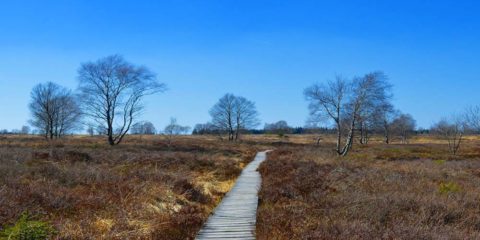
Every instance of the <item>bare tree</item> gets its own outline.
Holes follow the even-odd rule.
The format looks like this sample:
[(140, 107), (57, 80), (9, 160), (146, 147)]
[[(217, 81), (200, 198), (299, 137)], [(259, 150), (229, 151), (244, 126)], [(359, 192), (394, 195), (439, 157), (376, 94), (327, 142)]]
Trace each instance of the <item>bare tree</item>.
[[(386, 76), (381, 72), (374, 72), (361, 77), (354, 78), (352, 81), (348, 81), (338, 76), (335, 81), (328, 82), (327, 86), (318, 84), (306, 89), (304, 93), (309, 102), (310, 118), (314, 121), (321, 121), (330, 120), (334, 122), (337, 130), (337, 146), (336, 150), (338, 154), (344, 156), (348, 153), (352, 146), (356, 131), (362, 128), (362, 123), (369, 121), (373, 115), (374, 110), (383, 106), (389, 102), (391, 98), (390, 90), (391, 86), (388, 82)], [(342, 145), (342, 134), (346, 134), (346, 140), (342, 148)]]
[(227, 132), (229, 141), (238, 140), (240, 131), (257, 126), (259, 124), (258, 117), (258, 113), (254, 103), (250, 101), (243, 97), (238, 97), (232, 94), (226, 94), (214, 105), (210, 111), (210, 114), (212, 118), (212, 124), (221, 132)]
[(235, 134), (235, 101), (236, 97), (232, 94), (226, 94), (213, 106), (209, 112), (212, 118), (212, 124), (218, 129), (223, 132), (224, 131), (228, 133), (228, 140), (233, 142)]
[(464, 136), (466, 124), (464, 119), (459, 116), (454, 116), (449, 119), (443, 119), (434, 125), (431, 130), (442, 137), (448, 142), (448, 146), (449, 150), (452, 155), (456, 155), (458, 152)]
[(156, 133), (157, 131), (154, 125), (153, 124), (153, 123), (146, 121), (143, 125), (143, 130), (144, 134), (151, 135), (157, 134)]
[(62, 136), (75, 130), (83, 129), (79, 123), (82, 117), (82, 113), (79, 107), (79, 102), (76, 97), (72, 95), (70, 91), (69, 91), (59, 97), (58, 102), (58, 108), (57, 115), (55, 119), (54, 128), (55, 134), (58, 136)]
[(98, 124), (105, 127), (109, 145), (115, 145), (121, 143), (124, 137), (129, 131), (132, 124), (142, 111), (143, 107), (142, 101), (145, 96), (163, 91), (165, 90), (165, 85), (157, 82), (154, 74), (147, 68), (140, 66), (136, 66), (124, 60), (121, 56), (113, 55), (99, 60), (95, 62), (90, 62), (82, 64), (78, 72), (79, 88), (85, 114)]
[(305, 99), (309, 102), (310, 122), (317, 122), (333, 120), (337, 131), (336, 148), (337, 153), (341, 154), (342, 131), (343, 117), (345, 104), (350, 93), (350, 84), (347, 80), (340, 76), (336, 76), (335, 81), (328, 81), (326, 85), (322, 84), (316, 84), (304, 90)]
[(390, 101), (392, 96), (390, 92), (391, 86), (388, 82), (386, 76), (381, 72), (372, 72), (360, 78), (355, 78), (352, 82), (352, 95), (350, 100), (347, 104), (347, 113), (350, 117), (350, 125), (348, 128), (348, 132), (347, 140), (342, 150), (341, 155), (345, 156), (352, 147), (355, 132), (358, 122), (368, 118), (373, 110), (382, 106), (383, 106)]
[(267, 133), (271, 133), (281, 135), (287, 134), (292, 132), (292, 128), (290, 127), (286, 121), (282, 120), (275, 123), (267, 124), (265, 124), (264, 129), (265, 132)]
[(98, 124), (95, 128), (95, 130), (98, 136), (99, 135), (107, 135), (108, 133), (106, 127), (104, 125)]
[(130, 133), (136, 135), (142, 135), (144, 131), (143, 126), (143, 122), (138, 122), (136, 123), (131, 126)]
[(381, 101), (366, 108), (366, 109), (362, 115), (359, 119), (359, 130), (360, 132), (359, 136), (361, 144), (368, 144), (371, 136), (374, 133), (379, 133), (383, 134), (384, 138), (384, 142), (388, 144), (390, 143), (391, 129), (391, 125), (394, 119), (398, 114), (398, 113), (394, 108), (390, 101), (390, 96), (386, 96), (388, 98)]
[(197, 135), (212, 134), (219, 134), (219, 130), (211, 123), (207, 122), (209, 123), (201, 124), (196, 124), (192, 132), (193, 135)]
[(178, 124), (176, 118), (171, 118), (170, 121), (170, 123), (165, 127), (164, 132), (167, 137), (168, 141), (168, 145), (170, 146), (172, 142), (174, 136), (188, 133), (189, 130), (190, 132), (190, 127), (186, 126), (183, 126)]
[(132, 125), (131, 129), (131, 133), (134, 134), (149, 135), (153, 135), (156, 133), (156, 129), (152, 122), (146, 121), (142, 121), (144, 122), (139, 122)]
[(380, 109), (379, 114), (379, 118), (380, 124), (384, 137), (384, 141), (387, 145), (391, 143), (391, 137), (393, 129), (393, 121), (400, 115), (399, 111), (394, 109), (394, 108), (391, 104), (387, 104)]
[(409, 114), (400, 114), (392, 123), (392, 127), (393, 129), (401, 138), (402, 143), (407, 144), (409, 135), (415, 131), (416, 126), (416, 122), (413, 117)]
[(30, 134), (31, 130), (29, 126), (22, 126), (20, 133), (23, 135), (27, 135)]
[(239, 135), (242, 130), (246, 130), (255, 127), (259, 125), (258, 114), (255, 104), (251, 101), (243, 97), (239, 96), (236, 97), (234, 110), (236, 127), (235, 132), (235, 140), (239, 140)]
[(81, 118), (81, 112), (78, 106), (77, 100), (69, 90), (56, 84), (51, 82), (48, 82), (44, 84), (39, 84), (34, 87), (31, 93), (31, 101), (29, 106), (33, 118), (30, 120), (30, 124), (39, 130), (39, 132), (43, 133), (45, 137), (51, 139), (60, 137), (70, 132), (79, 128), (79, 122)]
[(465, 117), (465, 122), (468, 128), (474, 132), (476, 133), (480, 133), (480, 106), (471, 106), (466, 109), (464, 119)]
[(94, 127), (90, 125), (90, 126), (87, 127), (87, 132), (89, 136), (94, 136), (95, 132), (95, 131)]

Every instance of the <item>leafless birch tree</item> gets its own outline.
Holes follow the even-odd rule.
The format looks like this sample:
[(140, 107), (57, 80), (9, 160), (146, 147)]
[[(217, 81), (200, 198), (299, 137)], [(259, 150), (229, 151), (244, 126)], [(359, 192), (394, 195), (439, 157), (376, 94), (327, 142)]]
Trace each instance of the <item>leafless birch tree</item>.
[(459, 116), (454, 116), (449, 119), (443, 119), (432, 127), (432, 132), (437, 134), (443, 138), (447, 141), (449, 150), (452, 155), (456, 155), (460, 148), (463, 138), (465, 131), (466, 124), (463, 118)]
[(176, 118), (172, 118), (171, 117), (170, 122), (165, 128), (163, 132), (167, 137), (168, 142), (168, 146), (170, 147), (174, 136), (182, 134), (185, 134), (190, 131), (191, 128), (187, 126), (183, 126), (177, 123), (177, 119)]
[(242, 130), (246, 130), (250, 128), (253, 128), (259, 125), (258, 114), (255, 104), (251, 101), (250, 101), (243, 97), (237, 96), (235, 102), (235, 106), (234, 110), (235, 116), (235, 122), (236, 126), (235, 131), (235, 140), (239, 140), (240, 133)]
[[(337, 130), (337, 146), (336, 150), (338, 154), (343, 156), (347, 155), (352, 146), (356, 131), (361, 128), (361, 123), (368, 120), (374, 110), (384, 105), (390, 101), (391, 97), (390, 91), (391, 87), (387, 80), (387, 77), (381, 72), (374, 72), (361, 77), (357, 77), (350, 81), (337, 77), (335, 81), (328, 81), (327, 85), (319, 84), (314, 85), (308, 88), (304, 92), (306, 98), (309, 102), (310, 118), (315, 121), (330, 120), (334, 122)], [(346, 132), (346, 139), (342, 147), (342, 134)]]
[(409, 135), (415, 131), (416, 126), (416, 122), (414, 118), (409, 114), (400, 114), (392, 123), (392, 127), (395, 132), (401, 137), (401, 141), (403, 144), (407, 144), (408, 142)]
[(316, 84), (304, 90), (304, 94), (309, 104), (310, 121), (317, 122), (333, 120), (337, 131), (336, 150), (338, 154), (342, 153), (341, 145), (342, 139), (342, 129), (344, 111), (345, 105), (350, 93), (350, 82), (342, 77), (337, 75), (334, 81), (328, 81), (327, 84)]
[(229, 141), (235, 141), (239, 139), (239, 135), (241, 131), (246, 129), (255, 127), (259, 124), (258, 115), (256, 108), (254, 103), (250, 101), (243, 97), (236, 96), (232, 94), (226, 94), (214, 105), (210, 111), (210, 114), (212, 118), (212, 124), (218, 129), (222, 132), (227, 132)]
[(210, 114), (212, 118), (212, 124), (218, 129), (227, 133), (229, 141), (233, 141), (235, 134), (235, 105), (236, 97), (232, 94), (227, 94), (220, 98), (219, 100), (210, 110)]
[(469, 129), (470, 130), (476, 133), (480, 133), (480, 106), (470, 106), (472, 107), (468, 107), (465, 112), (465, 122)]
[(43, 84), (39, 84), (34, 87), (31, 93), (31, 101), (29, 106), (32, 116), (30, 123), (33, 126), (47, 138), (51, 139), (60, 137), (70, 132), (79, 128), (79, 123), (81, 116), (81, 112), (75, 97), (71, 92), (71, 91), (52, 82), (48, 82)]
[(399, 113), (399, 111), (394, 109), (393, 105), (389, 104), (387, 104), (381, 108), (379, 112), (379, 117), (380, 125), (379, 125), (383, 133), (384, 137), (384, 141), (386, 144), (390, 144), (393, 130), (393, 124), (394, 120), (398, 117)]
[(147, 67), (136, 66), (124, 60), (121, 56), (113, 55), (99, 60), (95, 62), (90, 62), (82, 64), (78, 72), (79, 85), (84, 113), (95, 122), (105, 128), (109, 145), (115, 145), (121, 143), (124, 137), (129, 131), (131, 126), (134, 121), (141, 113), (143, 109), (142, 101), (145, 96), (160, 92), (165, 90), (165, 85), (157, 82), (154, 74)]
[(354, 136), (357, 125), (360, 120), (368, 118), (369, 115), (372, 109), (378, 108), (390, 101), (391, 97), (390, 91), (391, 87), (387, 80), (387, 77), (381, 72), (373, 72), (359, 78), (354, 78), (352, 82), (352, 95), (350, 100), (347, 104), (347, 113), (350, 117), (350, 125), (347, 131), (349, 131), (346, 142), (342, 150), (341, 155), (343, 156), (347, 155), (353, 144)]

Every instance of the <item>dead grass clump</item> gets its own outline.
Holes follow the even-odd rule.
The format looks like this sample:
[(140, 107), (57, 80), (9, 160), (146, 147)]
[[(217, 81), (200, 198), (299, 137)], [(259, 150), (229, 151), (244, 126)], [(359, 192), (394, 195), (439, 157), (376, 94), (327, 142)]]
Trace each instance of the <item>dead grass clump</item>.
[(9, 136), (0, 140), (0, 228), (13, 225), (23, 212), (27, 211), (36, 216), (42, 221), (52, 223), (57, 231), (56, 238), (63, 239), (192, 239), (215, 206), (228, 190), (244, 165), (252, 159), (257, 147), (244, 144), (231, 144), (205, 138), (178, 137), (170, 149), (159, 143), (166, 141), (161, 136), (147, 137), (128, 137), (122, 146), (108, 147), (102, 138), (72, 137), (50, 144), (41, 138)]
[(243, 163), (239, 165), (229, 161), (224, 161), (220, 162), (216, 165), (218, 170), (214, 172), (216, 176), (217, 176), (220, 181), (225, 181), (233, 178), (236, 176), (240, 175), (242, 168), (245, 164)]
[(50, 154), (47, 152), (33, 152), (32, 157), (34, 159), (41, 160), (45, 160), (49, 159)]
[(377, 160), (375, 156), (382, 156), (384, 150), (393, 152), (395, 156), (403, 154), (412, 155), (423, 153), (420, 149), (427, 148), (426, 154), (436, 155), (434, 159), (446, 159), (435, 147), (427, 145), (395, 150), (395, 146), (363, 148), (357, 148), (348, 159), (339, 159), (329, 154), (329, 150), (312, 147), (283, 147), (272, 153), (260, 168), (263, 180), (260, 192), (261, 201), (259, 206), (257, 218), (257, 239), (440, 239), (478, 239), (480, 235), (480, 193), (478, 189), (480, 182), (476, 169), (480, 168), (480, 162), (471, 160), (442, 161), (441, 164), (423, 157), (418, 160), (397, 158), (392, 162), (383, 157)]
[(200, 189), (185, 178), (181, 178), (176, 181), (173, 186), (173, 192), (178, 193), (176, 194), (182, 195), (188, 200), (194, 202), (202, 203), (203, 204), (212, 203), (212, 199), (210, 197), (203, 193), (201, 189)]

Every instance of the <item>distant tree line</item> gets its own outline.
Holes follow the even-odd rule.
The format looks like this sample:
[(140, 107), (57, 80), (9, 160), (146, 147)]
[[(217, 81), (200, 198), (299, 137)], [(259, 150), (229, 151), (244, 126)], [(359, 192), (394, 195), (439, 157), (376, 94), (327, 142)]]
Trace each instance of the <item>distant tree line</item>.
[[(336, 151), (338, 155), (346, 156), (355, 143), (368, 144), (372, 135), (382, 135), (385, 143), (390, 144), (393, 139), (399, 139), (401, 143), (408, 143), (412, 134), (435, 134), (446, 141), (452, 154), (458, 153), (465, 134), (480, 134), (480, 106), (469, 107), (462, 113), (443, 118), (429, 129), (417, 129), (415, 119), (409, 114), (403, 113), (392, 105), (392, 86), (383, 72), (377, 71), (359, 77), (347, 78), (338, 75), (332, 80), (314, 84), (304, 90), (304, 98), (308, 101), (309, 119), (305, 127), (293, 127), (283, 120), (271, 123), (266, 123), (262, 129), (257, 128), (260, 124), (259, 115), (254, 102), (244, 97), (228, 93), (221, 97), (209, 111), (211, 119), (208, 123), (195, 125), (191, 133), (195, 135), (216, 135), (229, 141), (238, 141), (242, 134), (275, 134), (281, 136), (288, 134), (336, 134)], [(83, 129), (90, 135), (104, 135), (107, 143), (113, 146), (121, 143), (126, 134), (151, 135), (160, 133), (166, 136), (170, 145), (173, 136), (190, 133), (190, 127), (179, 125), (174, 117), (162, 131), (157, 130), (151, 122), (138, 120), (144, 109), (143, 98), (147, 96), (165, 91), (165, 84), (158, 82), (154, 73), (147, 68), (129, 63), (122, 56), (112, 55), (95, 61), (81, 64), (77, 74), (78, 84), (76, 92), (52, 82), (40, 83), (32, 88), (29, 108), (31, 113), (30, 126), (24, 126), (20, 129), (9, 130), (0, 130), (0, 134), (41, 134), (47, 139), (56, 139)]]
[(157, 133), (157, 131), (155, 127), (152, 122), (146, 121), (140, 121), (142, 122), (138, 122), (132, 125), (131, 130), (131, 134), (138, 135), (153, 135)]
[[(330, 128), (313, 126), (297, 127), (288, 126), (287, 128), (278, 129), (274, 126), (278, 123), (266, 123), (263, 129), (243, 129), (240, 133), (247, 134), (279, 134), (277, 135), (286, 134), (330, 134), (335, 132), (335, 130)], [(210, 123), (206, 123), (204, 124), (196, 124), (193, 129), (192, 135), (216, 135), (221, 134), (225, 132), (220, 130)], [(282, 120), (278, 122), (286, 122)]]
[(25, 126), (25, 125), (20, 128), (22, 129), (14, 129), (10, 130), (6, 129), (2, 129), (0, 130), (0, 134), (5, 135), (12, 134), (19, 135), (23, 135), (34, 134), (34, 133), (29, 126)]

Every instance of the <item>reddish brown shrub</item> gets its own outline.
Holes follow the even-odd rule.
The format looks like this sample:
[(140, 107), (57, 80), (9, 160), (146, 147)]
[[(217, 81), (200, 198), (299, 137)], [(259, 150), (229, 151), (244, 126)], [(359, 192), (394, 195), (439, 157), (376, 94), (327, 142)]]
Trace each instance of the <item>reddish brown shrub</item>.
[(225, 189), (238, 174), (243, 164), (250, 161), (256, 151), (255, 147), (244, 144), (231, 144), (203, 137), (178, 137), (170, 149), (159, 143), (165, 141), (162, 136), (146, 137), (128, 137), (122, 145), (109, 147), (102, 138), (71, 137), (58, 142), (50, 143), (41, 138), (31, 137), (8, 137), (0, 141), (0, 227), (13, 224), (22, 212), (29, 211), (41, 220), (53, 223), (58, 231), (58, 239), (192, 239), (215, 206), (218, 201), (228, 189)]
[[(421, 152), (422, 146), (409, 147), (375, 145), (371, 147), (357, 148), (348, 159), (340, 159), (331, 154), (329, 149), (285, 146), (270, 154), (267, 160), (260, 167), (263, 181), (260, 193), (261, 200), (257, 217), (257, 239), (478, 239), (480, 235), (479, 198), (478, 187), (480, 183), (476, 169), (480, 168), (480, 162), (469, 160), (445, 161), (440, 164), (417, 154), (430, 154), (430, 156), (442, 156), (438, 147), (429, 146), (427, 151)], [(446, 182), (459, 187), (454, 191), (440, 191), (439, 186)], [(392, 156), (397, 161), (384, 161), (386, 152)], [(397, 156), (409, 156), (408, 161)], [(380, 161), (374, 159), (379, 156)], [(423, 160), (410, 160), (415, 158)]]

